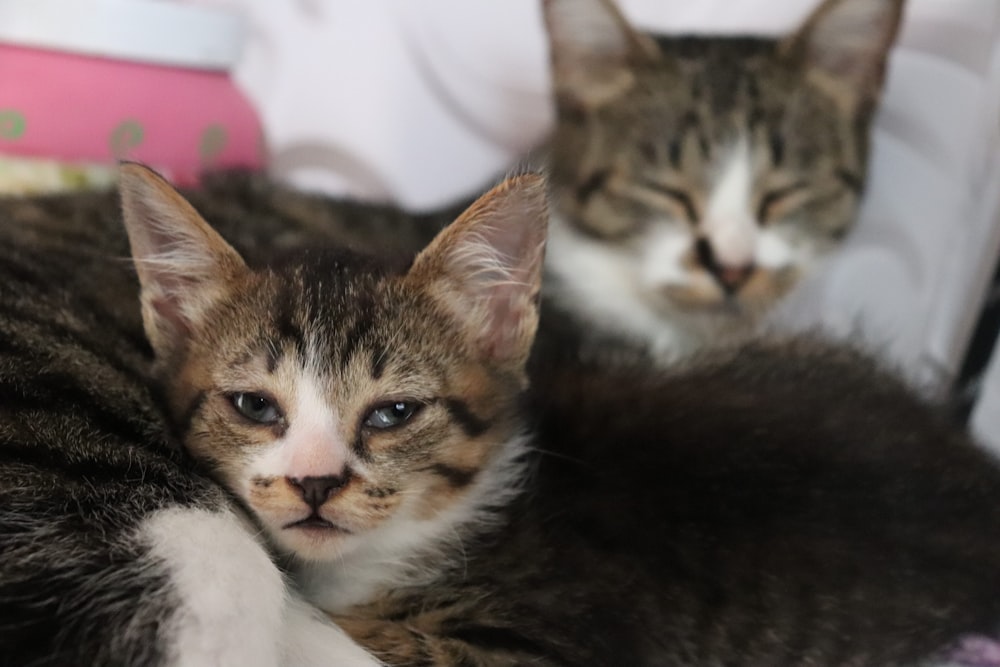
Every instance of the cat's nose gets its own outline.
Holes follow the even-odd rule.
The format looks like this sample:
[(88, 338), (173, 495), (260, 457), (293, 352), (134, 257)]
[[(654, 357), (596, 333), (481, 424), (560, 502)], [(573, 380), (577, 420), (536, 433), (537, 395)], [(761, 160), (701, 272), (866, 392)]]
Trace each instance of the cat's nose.
[(310, 507), (317, 509), (321, 506), (337, 491), (343, 488), (349, 480), (348, 474), (298, 478), (286, 478), (289, 483)]
[(697, 257), (702, 266), (707, 270), (727, 294), (734, 294), (750, 279), (756, 268), (752, 262), (740, 264), (731, 264), (720, 262), (708, 239), (702, 238), (697, 241), (695, 249)]
[(728, 293), (736, 293), (749, 279), (756, 268), (752, 265), (746, 265), (737, 267), (721, 266), (717, 267), (715, 271), (712, 271), (713, 276)]

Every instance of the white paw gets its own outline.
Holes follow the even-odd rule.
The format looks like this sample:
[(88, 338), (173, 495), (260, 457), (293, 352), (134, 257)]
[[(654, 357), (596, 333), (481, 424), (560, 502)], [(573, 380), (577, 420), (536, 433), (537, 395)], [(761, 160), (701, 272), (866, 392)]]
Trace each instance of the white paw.
[(170, 508), (156, 513), (144, 522), (139, 538), (151, 545), (153, 554), (164, 562), (179, 606), (165, 623), (163, 635), (168, 649), (168, 664), (186, 667), (273, 667), (279, 664), (283, 643), (283, 621), (287, 595), (285, 581), (265, 550), (252, 535), (243, 521), (234, 512), (184, 508)]

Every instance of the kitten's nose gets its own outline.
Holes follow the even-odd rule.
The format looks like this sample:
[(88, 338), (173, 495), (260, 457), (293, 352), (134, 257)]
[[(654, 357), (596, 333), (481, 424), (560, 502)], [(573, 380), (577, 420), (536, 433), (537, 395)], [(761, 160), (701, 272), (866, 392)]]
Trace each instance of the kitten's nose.
[(334, 492), (344, 487), (349, 479), (349, 473), (337, 476), (325, 476), (298, 478), (286, 478), (289, 483), (310, 507), (317, 509), (325, 503)]
[(727, 294), (734, 294), (750, 279), (756, 268), (752, 262), (740, 265), (734, 265), (724, 264), (719, 261), (709, 241), (702, 237), (697, 243), (695, 249), (699, 261), (702, 265), (712, 276)]

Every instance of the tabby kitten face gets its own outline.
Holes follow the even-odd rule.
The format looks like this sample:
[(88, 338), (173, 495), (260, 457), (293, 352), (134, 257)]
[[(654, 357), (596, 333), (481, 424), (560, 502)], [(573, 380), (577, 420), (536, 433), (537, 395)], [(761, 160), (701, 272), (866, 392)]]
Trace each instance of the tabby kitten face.
[(550, 264), (560, 283), (599, 318), (653, 334), (666, 320), (688, 329), (750, 320), (773, 304), (839, 244), (855, 218), (865, 174), (871, 119), (882, 85), (886, 59), (900, 20), (902, 0), (826, 0), (796, 33), (779, 40), (739, 38), (656, 38), (633, 30), (609, 0), (546, 0), (544, 7), (551, 45), (558, 122), (551, 148), (552, 175), (557, 207)]
[(171, 412), (188, 449), (255, 512), (278, 548), (310, 561), (341, 559), (374, 544), (391, 553), (451, 534), (485, 502), (496, 500), (511, 488), (518, 448), (517, 400), (525, 384), (524, 366), (534, 333), (545, 223), (544, 185), (538, 176), (520, 176), (488, 193), (420, 255), (408, 271), (392, 271), (348, 257), (318, 252), (282, 265), (252, 270), (168, 184), (140, 166), (126, 165), (122, 179), (125, 218), (142, 287), (144, 322), (162, 372)]

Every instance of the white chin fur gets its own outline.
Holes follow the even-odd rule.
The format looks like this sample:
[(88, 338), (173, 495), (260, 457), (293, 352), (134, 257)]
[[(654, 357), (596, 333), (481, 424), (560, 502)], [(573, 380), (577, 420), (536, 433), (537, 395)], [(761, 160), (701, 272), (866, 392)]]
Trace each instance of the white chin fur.
[(353, 551), (359, 541), (366, 539), (364, 535), (358, 536), (353, 536), (327, 529), (316, 529), (284, 528), (280, 526), (270, 525), (269, 530), (276, 545), (281, 551), (303, 561), (312, 562), (323, 562), (336, 560)]

